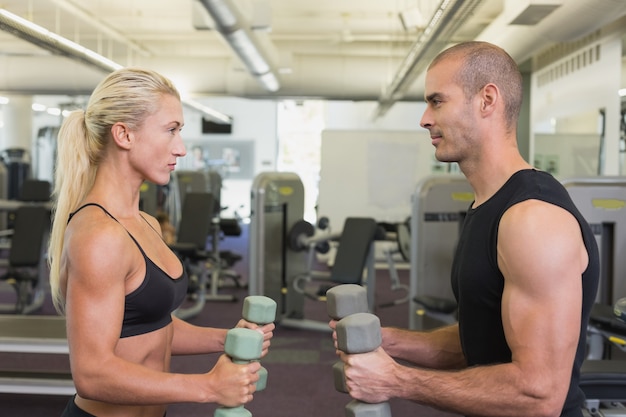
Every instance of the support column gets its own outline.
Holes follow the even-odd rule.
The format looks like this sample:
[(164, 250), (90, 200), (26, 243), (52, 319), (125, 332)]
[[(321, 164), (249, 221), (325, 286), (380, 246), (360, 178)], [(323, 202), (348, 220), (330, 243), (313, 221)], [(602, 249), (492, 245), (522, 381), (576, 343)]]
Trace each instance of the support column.
[[(2, 135), (0, 143), (0, 154), (3, 158), (3, 168), (6, 167), (6, 194), (3, 198), (13, 199), (18, 198), (23, 180), (31, 176), (31, 160), (33, 144), (32, 101), (32, 96), (20, 95), (10, 95), (8, 103), (3, 106), (2, 110), (3, 122)], [(16, 150), (23, 150), (26, 152), (20, 152)]]
[(3, 119), (4, 125), (2, 135), (1, 150), (13, 148), (19, 148), (26, 149), (30, 155), (32, 146), (32, 96), (16, 95), (6, 96), (10, 101), (3, 106)]

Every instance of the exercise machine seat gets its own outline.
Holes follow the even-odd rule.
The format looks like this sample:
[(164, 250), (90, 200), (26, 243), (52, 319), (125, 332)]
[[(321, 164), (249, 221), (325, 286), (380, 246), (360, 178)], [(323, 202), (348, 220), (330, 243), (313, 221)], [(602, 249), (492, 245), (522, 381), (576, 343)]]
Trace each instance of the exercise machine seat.
[(422, 306), (428, 310), (436, 313), (447, 314), (454, 314), (457, 308), (457, 304), (455, 300), (439, 297), (424, 295), (421, 296), (416, 296), (413, 298), (414, 302)]
[(378, 225), (374, 219), (368, 218), (350, 217), (345, 220), (344, 227), (340, 236), (335, 260), (331, 270), (330, 280), (335, 283), (344, 284), (361, 284), (364, 269), (368, 258), (369, 252), (377, 232)]
[(586, 398), (604, 401), (622, 401), (626, 400), (626, 360), (586, 360), (581, 367), (581, 376), (579, 385), (585, 394)]
[(210, 253), (206, 250), (208, 236), (210, 232), (212, 219), (214, 214), (214, 199), (211, 193), (193, 192), (189, 192), (185, 194), (180, 223), (178, 226), (176, 243), (170, 245), (170, 248), (174, 251), (182, 258), (187, 258), (193, 261), (208, 259)]

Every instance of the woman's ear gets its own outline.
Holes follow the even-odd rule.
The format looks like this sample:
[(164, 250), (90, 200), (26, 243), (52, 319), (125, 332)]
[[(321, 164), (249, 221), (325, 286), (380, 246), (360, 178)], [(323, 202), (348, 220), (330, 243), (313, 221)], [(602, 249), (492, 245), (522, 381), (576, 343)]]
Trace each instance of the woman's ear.
[(128, 126), (123, 123), (119, 122), (113, 125), (111, 129), (112, 137), (116, 144), (120, 147), (124, 149), (129, 149), (132, 143), (132, 134)]

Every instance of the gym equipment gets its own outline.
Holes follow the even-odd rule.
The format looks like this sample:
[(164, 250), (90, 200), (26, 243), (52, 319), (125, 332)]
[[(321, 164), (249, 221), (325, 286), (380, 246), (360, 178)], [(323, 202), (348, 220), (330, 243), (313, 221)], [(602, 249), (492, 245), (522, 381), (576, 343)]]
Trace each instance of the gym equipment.
[[(268, 297), (262, 296), (247, 296), (244, 300), (242, 316), (246, 321), (257, 324), (262, 326), (273, 322), (276, 317), (276, 302)], [(261, 391), (265, 389), (267, 384), (268, 373), (266, 368), (262, 367), (258, 370), (259, 378), (256, 384), (256, 390)]]
[(210, 272), (211, 276), (210, 286), (212, 292), (207, 295), (207, 290), (209, 270), (206, 265), (211, 258), (213, 252), (206, 249), (208, 237), (213, 226), (214, 212), (214, 203), (213, 194), (207, 193), (187, 192), (185, 196), (185, 201), (183, 207), (183, 214), (178, 225), (176, 243), (169, 245), (171, 249), (178, 254), (189, 273), (189, 291), (195, 302), (193, 307), (181, 308), (176, 311), (176, 316), (186, 320), (197, 315), (204, 307), (207, 301), (236, 301), (233, 295), (218, 295), (219, 279), (219, 270), (213, 267)]
[(371, 403), (364, 403), (357, 400), (353, 400), (345, 406), (345, 417), (390, 417), (391, 413), (390, 406), (388, 402), (369, 404)]
[(626, 294), (626, 282), (623, 278), (626, 274), (626, 259), (623, 255), (626, 250), (626, 190), (626, 177), (591, 177), (564, 180), (563, 184), (581, 213), (590, 225), (596, 237), (600, 254), (600, 278), (596, 303), (601, 305), (594, 308), (588, 329), (588, 340), (589, 348), (588, 359), (606, 359), (605, 352), (616, 344), (607, 343), (608, 339), (602, 334), (608, 332), (600, 324), (603, 320), (602, 305), (609, 306), (613, 306), (618, 299), (620, 294)]
[(606, 359), (611, 359), (611, 348), (616, 347), (621, 351), (626, 352), (626, 322), (623, 317), (624, 313), (620, 306), (620, 299), (614, 306), (598, 303), (593, 306), (590, 317), (588, 328), (588, 337), (591, 341), (600, 340), (597, 345), (590, 343), (587, 359), (593, 360)]
[(0, 158), (6, 167), (8, 175), (8, 190), (7, 199), (19, 199), (19, 194), (24, 180), (30, 177), (31, 172), (31, 168), (29, 152), (25, 149), (19, 148), (11, 148), (1, 151)]
[[(259, 359), (261, 357), (263, 340), (263, 336), (258, 332), (254, 330), (243, 328), (235, 328), (228, 331), (226, 337), (224, 350), (227, 355), (230, 356), (234, 363), (243, 364)], [(214, 417), (236, 417), (243, 416), (250, 417), (253, 415), (241, 405), (237, 407), (220, 407), (214, 412)]]
[(562, 182), (579, 210), (590, 225), (596, 237), (600, 253), (600, 280), (597, 298), (591, 313), (588, 329), (588, 356), (581, 369), (580, 385), (586, 396), (586, 404), (588, 415), (595, 417), (626, 416), (626, 362), (610, 359), (611, 346), (626, 351), (626, 324), (617, 317), (614, 310), (619, 299), (618, 294), (626, 294), (626, 283), (623, 279), (626, 274), (626, 258), (622, 256), (626, 248), (626, 212), (626, 177), (592, 177), (568, 179)]
[[(377, 316), (369, 313), (354, 313), (338, 321), (336, 328), (338, 349), (349, 354), (357, 354), (370, 352), (378, 348), (382, 342), (382, 338), (380, 326), (380, 321)], [(365, 403), (357, 400), (353, 400), (346, 406), (345, 410), (346, 416), (363, 417), (369, 416), (382, 417), (390, 417), (391, 415), (389, 404), (385, 402), (377, 404)]]
[(450, 278), (452, 262), (461, 224), (465, 214), (474, 197), (473, 191), (465, 177), (454, 175), (429, 176), (418, 184), (412, 198), (412, 213), (410, 223), (411, 240), (410, 253), (409, 329), (427, 329), (456, 322), (456, 303), (451, 289)]
[(615, 303), (614, 310), (613, 310), (615, 315), (620, 319), (626, 322), (626, 298), (621, 298)]
[(8, 258), (0, 260), (0, 267), (5, 267), (7, 271), (0, 275), (0, 279), (13, 287), (16, 293), (16, 300), (14, 304), (7, 304), (0, 307), (1, 311), (23, 314), (28, 314), (39, 309), (43, 304), (47, 287), (47, 264), (45, 258), (46, 249), (51, 221), (49, 211), (45, 206), (37, 205), (24, 205), (17, 208), (13, 228), (10, 232), (11, 240)]
[(247, 296), (244, 300), (242, 316), (246, 321), (260, 325), (268, 324), (274, 321), (276, 317), (276, 309), (277, 305), (275, 301), (268, 297), (262, 296)]
[[(0, 315), (0, 352), (13, 353), (46, 354), (68, 354), (69, 350), (66, 336), (65, 319), (59, 316), (38, 316)], [(7, 393), (53, 395), (72, 395), (76, 393), (70, 372), (52, 372), (14, 371), (0, 370), (0, 392)]]
[(159, 205), (159, 197), (160, 187), (153, 183), (144, 180), (140, 188), (140, 196), (139, 205), (139, 209), (154, 217), (156, 217), (160, 210)]
[(361, 286), (354, 284), (344, 284), (333, 287), (327, 291), (327, 312), (330, 317), (335, 320), (340, 320), (352, 314), (359, 313), (365, 313), (369, 312), (369, 309), (367, 301), (367, 295), (365, 289)]
[(185, 201), (186, 193), (209, 193), (213, 196), (212, 219), (211, 225), (207, 234), (210, 239), (210, 266), (212, 278), (210, 300), (218, 300), (223, 301), (224, 297), (217, 296), (222, 277), (233, 280), (235, 286), (240, 287), (239, 275), (230, 269), (242, 257), (229, 251), (219, 251), (219, 242), (223, 236), (238, 236), (241, 231), (236, 219), (222, 219), (220, 216), (222, 209), (220, 204), (222, 180), (218, 172), (214, 171), (195, 171), (177, 170), (172, 173), (171, 190), (168, 201), (169, 214), (173, 225), (178, 224), (181, 220), (181, 202)]
[(382, 342), (382, 338), (380, 330), (380, 321), (377, 316), (369, 313), (354, 313), (340, 320), (337, 324), (336, 328), (338, 349), (349, 354), (356, 354), (370, 352), (379, 347)]
[[(298, 275), (294, 280), (292, 285), (295, 290), (314, 299), (319, 297), (310, 295), (306, 290), (306, 285), (312, 281), (319, 280), (331, 285), (351, 283), (359, 285), (362, 281), (363, 271), (369, 258), (373, 259), (373, 246), (377, 228), (376, 222), (370, 218), (349, 217), (345, 220), (343, 229), (338, 239), (338, 245), (333, 264), (330, 271), (318, 271), (312, 268), (311, 262), (307, 273)], [(312, 249), (320, 243), (310, 243)]]
[[(330, 331), (328, 324), (304, 319), (304, 304), (307, 294), (302, 287), (310, 279), (322, 279), (330, 286), (345, 283), (366, 283), (368, 292), (368, 304), (373, 310), (374, 302), (375, 276), (373, 258), (371, 248), (376, 228), (375, 220), (359, 218), (347, 219), (340, 237), (336, 258), (330, 274), (317, 274), (310, 271), (302, 246), (312, 242), (305, 242), (307, 232), (301, 222), (304, 211), (304, 187), (299, 177), (295, 173), (265, 172), (258, 175), (253, 182), (251, 197), (251, 212), (249, 252), (249, 294), (254, 295), (265, 295), (275, 300), (278, 306), (278, 323), (282, 325), (321, 331)], [(367, 264), (367, 278), (363, 280), (363, 270)], [(297, 237), (295, 244), (290, 237)]]
[(326, 234), (319, 236), (315, 236), (315, 227), (310, 223), (304, 220), (300, 220), (295, 223), (289, 232), (288, 241), (289, 248), (297, 252), (312, 249), (311, 253), (317, 252), (320, 253), (327, 253), (330, 249), (329, 240), (338, 237), (338, 235), (330, 235)]
[(581, 213), (590, 225), (596, 237), (601, 256), (600, 279), (597, 302), (604, 304), (613, 304), (619, 299), (619, 295), (626, 294), (626, 265), (626, 259), (623, 255), (626, 251), (626, 198), (626, 177), (591, 177), (589, 178), (577, 178), (565, 180), (563, 184)]
[(583, 363), (581, 370), (581, 375), (580, 386), (586, 397), (585, 407), (586, 405), (587, 416), (596, 417), (622, 417), (626, 416), (626, 361), (606, 360), (588, 360)]
[[(335, 320), (340, 320), (352, 314), (359, 313), (365, 313), (369, 312), (366, 290), (361, 286), (354, 284), (344, 284), (333, 287), (327, 291), (327, 312), (330, 317)], [(344, 365), (342, 361), (336, 361), (332, 368), (335, 389), (340, 392), (349, 393), (345, 382)]]
[(409, 226), (410, 222), (410, 218), (404, 222), (395, 224), (386, 224), (385, 231), (385, 235), (383, 240), (377, 240), (377, 245), (382, 246), (382, 251), (386, 259), (389, 271), (391, 282), (391, 291), (404, 291), (406, 295), (401, 298), (388, 302), (380, 304), (379, 307), (390, 307), (408, 302), (409, 298), (409, 286), (402, 284), (398, 274), (394, 257), (395, 254), (400, 254), (404, 261), (410, 261), (410, 241), (411, 239)]
[[(206, 265), (210, 255), (206, 248), (206, 244), (212, 222), (214, 201), (211, 193), (199, 193), (191, 192), (186, 194), (183, 209), (183, 215), (177, 229), (177, 242), (169, 246), (178, 255), (189, 274), (189, 288), (188, 293), (195, 298), (194, 306), (185, 308), (179, 308), (175, 313), (177, 317), (185, 320), (195, 316), (204, 308), (207, 298), (208, 271)], [(217, 294), (212, 294), (212, 299), (218, 299)], [(215, 285), (211, 285), (211, 290), (216, 291)], [(233, 300), (229, 297), (224, 299)]]

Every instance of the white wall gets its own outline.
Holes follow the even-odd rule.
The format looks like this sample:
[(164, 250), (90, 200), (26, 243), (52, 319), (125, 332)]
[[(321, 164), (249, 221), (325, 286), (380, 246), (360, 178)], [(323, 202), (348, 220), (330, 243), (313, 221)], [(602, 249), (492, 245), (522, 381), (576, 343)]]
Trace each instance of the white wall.
[(440, 169), (441, 164), (434, 160), (434, 150), (431, 145), (428, 131), (418, 126), (425, 107), (425, 103), (397, 103), (384, 118), (372, 120), (376, 102), (328, 102), (326, 110), (326, 129), (322, 134), (322, 151), (318, 211), (320, 215), (329, 217), (334, 228), (340, 230), (347, 216), (364, 216), (373, 217), (379, 221), (394, 222), (404, 221), (410, 214), (411, 195), (420, 179)]
[[(531, 111), (531, 123), (534, 134), (538, 132), (537, 126), (558, 125), (554, 120), (578, 117), (582, 114), (598, 114), (599, 109), (604, 109), (606, 113), (606, 124), (604, 148), (604, 165), (601, 170), (603, 175), (619, 175), (619, 124), (620, 100), (617, 92), (621, 85), (622, 65), (622, 44), (620, 28), (607, 28), (595, 43), (588, 45), (532, 74)], [(573, 132), (571, 128), (569, 133), (588, 133), (597, 128), (597, 124), (592, 121), (585, 131)], [(570, 154), (570, 149), (564, 147), (557, 153), (565, 155)], [(594, 162), (590, 160), (586, 162), (590, 166), (599, 162), (596, 154)], [(531, 154), (533, 154), (535, 145), (533, 137), (531, 141)], [(547, 76), (552, 79), (546, 81)], [(599, 60), (597, 53), (599, 47)], [(546, 133), (542, 127), (542, 133)], [(556, 130), (552, 133), (558, 134)], [(590, 54), (593, 59), (589, 59)]]

